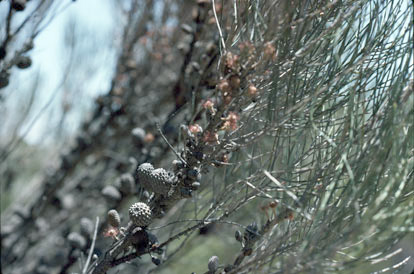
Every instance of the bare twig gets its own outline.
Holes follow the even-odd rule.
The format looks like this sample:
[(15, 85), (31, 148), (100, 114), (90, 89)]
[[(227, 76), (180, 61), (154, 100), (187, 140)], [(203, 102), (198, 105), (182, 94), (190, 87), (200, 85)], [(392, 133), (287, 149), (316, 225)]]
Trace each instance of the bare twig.
[(99, 225), (99, 217), (97, 217), (96, 220), (92, 242), (87, 259), (83, 268), (82, 273), (82, 274), (86, 274), (87, 272), (88, 267), (90, 263), (94, 250), (96, 241), (97, 233)]
[(215, 19), (219, 33), (221, 41), (222, 46), (224, 50), (224, 54), (226, 51), (226, 47), (223, 36), (219, 21), (217, 15), (215, 4), (215, 0), (212, 0), (212, 6)]

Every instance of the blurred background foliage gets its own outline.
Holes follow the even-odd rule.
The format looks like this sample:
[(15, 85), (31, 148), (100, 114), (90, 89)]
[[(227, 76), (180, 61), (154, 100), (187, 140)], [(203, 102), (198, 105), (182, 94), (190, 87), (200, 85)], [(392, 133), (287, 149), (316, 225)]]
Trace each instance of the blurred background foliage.
[[(203, 155), (197, 163), (203, 174), (200, 188), (171, 208), (163, 218), (154, 220), (149, 229), (162, 243), (183, 230), (190, 231), (166, 245), (159, 267), (146, 255), (115, 267), (108, 273), (192, 273), (206, 273), (209, 257), (219, 256), (220, 271), (233, 264), (232, 273), (372, 273), (410, 273), (414, 265), (414, 182), (413, 7), (411, 1), (311, 1), (269, 1), (265, 0), (203, 1), (176, 0), (162, 1), (80, 1), (14, 0), (0, 2), (1, 39), (0, 99), (1, 260), (4, 273), (80, 273), (93, 240), (84, 229), (99, 216), (101, 220), (94, 253), (101, 258), (114, 240), (104, 236), (106, 212), (113, 207), (120, 212), (124, 227), (128, 221), (128, 208), (132, 203), (145, 200), (145, 192), (137, 182), (129, 193), (121, 192), (120, 179), (123, 174), (135, 175), (136, 166), (147, 161), (171, 171), (175, 156), (155, 126), (160, 123), (165, 137), (178, 152), (190, 153), (189, 146), (180, 126), (199, 124), (204, 130), (204, 135), (192, 138)], [(239, 263), (234, 260), (244, 252), (234, 235), (254, 222), (263, 233), (254, 243), (252, 253)], [(75, 232), (84, 242), (76, 245), (69, 240)], [(204, 106), (208, 100), (214, 105), (214, 111)], [(278, 204), (274, 210), (269, 202)]]

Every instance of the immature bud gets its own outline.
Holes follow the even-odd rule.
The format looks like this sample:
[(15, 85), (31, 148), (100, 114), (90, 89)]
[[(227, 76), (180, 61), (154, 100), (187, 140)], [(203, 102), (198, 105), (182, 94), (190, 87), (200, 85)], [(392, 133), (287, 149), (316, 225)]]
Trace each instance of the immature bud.
[(198, 161), (201, 161), (205, 159), (205, 154), (203, 152), (199, 151), (195, 151), (194, 150), (193, 155)]
[(24, 10), (26, 6), (26, 2), (28, 1), (25, 0), (12, 0), (12, 8), (17, 11), (22, 11)]
[(113, 186), (107, 186), (102, 189), (102, 194), (105, 198), (106, 199), (110, 202), (116, 202), (122, 199), (121, 193), (119, 193), (118, 189), (117, 189)]
[(188, 188), (181, 188), (180, 190), (180, 194), (182, 198), (191, 198), (192, 196), (192, 190)]
[(4, 47), (0, 47), (0, 60), (4, 59), (7, 53), (5, 48)]
[(217, 256), (213, 256), (209, 259), (208, 264), (208, 268), (210, 272), (211, 273), (215, 273), (217, 271), (219, 264), (219, 258)]
[(187, 175), (190, 179), (200, 181), (201, 179), (201, 175), (199, 169), (195, 168), (193, 168), (187, 171)]
[(238, 242), (242, 242), (242, 233), (238, 230), (236, 230), (235, 234), (235, 238)]
[(264, 54), (265, 58), (268, 58), (273, 60), (274, 61), (276, 60), (277, 56), (276, 48), (275, 47), (271, 42), (266, 42), (264, 48)]
[(80, 219), (80, 231), (82, 235), (89, 238), (92, 236), (94, 228), (94, 224), (93, 223), (90, 219), (84, 217)]
[(155, 246), (159, 244), (159, 241), (156, 235), (152, 233), (148, 232), (147, 231), (148, 241), (148, 242), (151, 247), (155, 245)]
[(178, 170), (183, 168), (184, 167), (184, 163), (180, 160), (173, 160), (172, 164), (174, 168), (174, 170), (178, 171)]
[(206, 50), (205, 50), (207, 54), (207, 55), (212, 56), (216, 50), (216, 46), (215, 43), (211, 42), (208, 42), (206, 46)]
[(216, 113), (216, 109), (214, 107), (214, 102), (210, 99), (207, 100), (202, 104), (203, 108), (207, 110), (213, 115)]
[(238, 62), (239, 56), (231, 53), (232, 52), (227, 52), (226, 56), (225, 57), (225, 63), (226, 67), (233, 70), (233, 71), (237, 71), (239, 66), (238, 67)]
[(234, 75), (235, 76), (231, 76), (230, 80), (230, 84), (232, 88), (236, 89), (239, 88), (240, 84), (240, 78), (238, 76)]
[(233, 131), (237, 129), (238, 125), (237, 123), (240, 118), (238, 117), (240, 116), (233, 112), (229, 112), (228, 116), (221, 119), (225, 121), (221, 129), (231, 131)]
[(127, 173), (123, 174), (122, 174), (120, 178), (118, 178), (118, 186), (120, 191), (125, 195), (131, 194), (133, 192), (135, 181), (134, 183), (134, 179), (131, 174)]
[(180, 127), (180, 131), (183, 137), (187, 139), (188, 138), (194, 138), (194, 136), (190, 130), (186, 125), (181, 125)]
[(181, 28), (184, 32), (188, 34), (192, 34), (193, 32), (193, 31), (192, 27), (187, 24), (183, 24), (182, 23)]
[(218, 135), (217, 133), (209, 131), (204, 132), (203, 141), (209, 144), (219, 144)]
[(222, 91), (223, 92), (229, 92), (231, 91), (229, 82), (225, 79), (221, 80), (217, 86), (218, 90)]
[(257, 95), (257, 88), (252, 84), (251, 83), (248, 87), (247, 92), (248, 96), (253, 97)]
[(145, 135), (144, 142), (148, 144), (153, 142), (155, 138), (153, 134), (152, 133), (148, 133)]
[(201, 185), (200, 182), (193, 182), (192, 185), (191, 185), (194, 190), (198, 190)]
[(134, 142), (137, 146), (139, 146), (145, 143), (145, 139), (146, 133), (144, 129), (137, 127), (138, 128), (134, 128), (131, 132), (132, 137)]
[(149, 225), (151, 223), (152, 219), (152, 212), (150, 208), (147, 204), (139, 202), (134, 204), (129, 208), (129, 216), (131, 221), (137, 226), (141, 227), (145, 227)]
[(5, 72), (0, 72), (0, 89), (5, 87), (8, 86), (9, 82), (9, 78), (10, 74), (9, 73), (4, 71)]
[(25, 69), (30, 67), (32, 63), (32, 59), (31, 61), (30, 57), (26, 56), (21, 56), (17, 59), (16, 66), (21, 69)]
[(243, 236), (245, 243), (248, 243), (256, 239), (259, 235), (258, 227), (256, 223), (257, 222), (254, 222), (252, 223), (246, 227), (245, 231), (243, 235)]
[(69, 242), (74, 248), (83, 249), (86, 245), (86, 241), (84, 237), (83, 236), (76, 232), (71, 232), (67, 237), (67, 238)]
[(195, 125), (189, 125), (188, 128), (191, 133), (195, 135), (196, 135), (203, 132), (203, 130), (201, 126), (197, 124), (193, 124)]
[(233, 98), (228, 94), (224, 96), (223, 97), (223, 101), (224, 105), (229, 105), (231, 102)]
[(252, 254), (253, 250), (252, 248), (244, 248), (243, 253), (245, 256), (250, 256)]
[(115, 202), (121, 200), (122, 197), (118, 189), (113, 186), (106, 186), (102, 191), (102, 195), (110, 202)]
[(152, 256), (154, 257), (151, 257), (152, 262), (156, 265), (157, 265), (157, 266), (161, 264), (161, 260), (159, 258)]
[(121, 222), (119, 214), (115, 209), (111, 209), (113, 210), (109, 210), (107, 214), (108, 216), (108, 222), (112, 227), (119, 228), (120, 226), (120, 222)]

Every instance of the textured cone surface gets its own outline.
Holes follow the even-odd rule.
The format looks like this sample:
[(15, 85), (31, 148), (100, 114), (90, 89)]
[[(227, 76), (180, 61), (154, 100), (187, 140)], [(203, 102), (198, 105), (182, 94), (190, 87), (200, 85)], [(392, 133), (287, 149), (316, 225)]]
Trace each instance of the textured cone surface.
[(152, 165), (148, 163), (143, 163), (138, 168), (138, 176), (140, 184), (147, 190), (159, 194), (167, 195), (171, 187), (172, 180), (172, 176), (169, 175), (167, 171), (161, 168), (154, 169)]
[(108, 212), (108, 223), (113, 227), (118, 228), (120, 225), (120, 217), (117, 211), (115, 210), (111, 210), (109, 211)]
[(151, 223), (152, 219), (152, 213), (150, 208), (147, 204), (139, 202), (134, 204), (130, 207), (129, 212), (130, 220), (136, 225), (142, 227), (148, 226)]
[(219, 263), (219, 258), (217, 256), (213, 256), (209, 259), (208, 264), (208, 268), (210, 272), (214, 272), (218, 269)]

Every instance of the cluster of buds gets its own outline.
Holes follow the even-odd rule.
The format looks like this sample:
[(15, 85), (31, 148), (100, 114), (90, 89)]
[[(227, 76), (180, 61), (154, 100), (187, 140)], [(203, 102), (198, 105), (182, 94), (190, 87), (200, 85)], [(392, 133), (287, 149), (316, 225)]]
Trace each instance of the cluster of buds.
[(241, 68), (239, 60), (239, 56), (228, 51), (224, 57), (224, 73), (225, 77), (217, 84), (217, 89), (221, 92), (223, 100), (223, 105), (229, 105), (234, 97), (236, 92), (239, 90), (241, 81), (240, 78), (240, 74)]
[(225, 73), (227, 74), (231, 72), (236, 72), (240, 70), (239, 57), (239, 56), (229, 51), (230, 52), (227, 52), (224, 58), (225, 64)]
[(217, 110), (215, 109), (215, 105), (213, 101), (211, 99), (207, 99), (202, 105), (203, 108), (208, 111), (209, 114), (213, 116), (215, 115)]
[(238, 230), (236, 231), (235, 235), (235, 239), (240, 242), (243, 248), (243, 256), (247, 256), (251, 255), (252, 251), (252, 248), (254, 244), (260, 236), (258, 225), (254, 222), (247, 226), (243, 234)]
[(275, 47), (272, 42), (267, 42), (266, 44), (265, 42), (263, 53), (264, 51), (264, 58), (268, 60), (276, 61), (277, 57), (277, 52)]
[(210, 131), (206, 131), (203, 136), (203, 142), (207, 144), (212, 144), (212, 145), (216, 144), (220, 144), (218, 137), (218, 134), (215, 132)]
[(239, 115), (238, 115), (234, 112), (229, 112), (229, 114), (224, 118), (221, 119), (224, 121), (222, 128), (221, 126), (221, 130), (232, 131), (236, 130), (238, 126), (237, 123), (239, 119)]
[(239, 44), (240, 54), (242, 57), (246, 56), (248, 64), (250, 62), (251, 62), (256, 54), (256, 49), (254, 45), (249, 41), (247, 41)]
[(181, 133), (187, 143), (190, 142), (195, 142), (197, 141), (199, 137), (201, 137), (203, 132), (203, 128), (199, 125), (197, 124), (193, 124), (188, 126), (185, 125), (181, 125), (180, 128)]
[[(278, 204), (276, 201), (271, 201), (261, 206), (260, 209), (265, 213), (268, 220), (276, 218), (276, 208)], [(272, 212), (272, 216), (269, 216), (268, 211), (270, 208)]]
[(201, 126), (197, 124), (192, 124), (194, 125), (190, 125), (189, 124), (188, 129), (193, 136), (197, 136), (202, 134), (203, 132), (203, 130)]
[(182, 186), (180, 191), (183, 198), (186, 198), (191, 197), (193, 191), (196, 191), (201, 185), (200, 180), (201, 182), (201, 177), (202, 177), (200, 169), (196, 167), (191, 167), (187, 166), (179, 160), (174, 160), (173, 163), (174, 169), (175, 169), (178, 180), (182, 182)]

